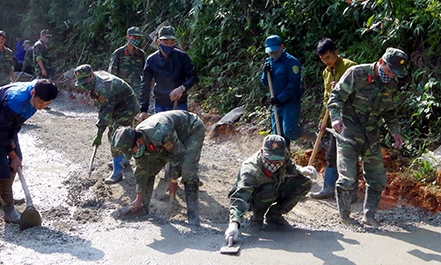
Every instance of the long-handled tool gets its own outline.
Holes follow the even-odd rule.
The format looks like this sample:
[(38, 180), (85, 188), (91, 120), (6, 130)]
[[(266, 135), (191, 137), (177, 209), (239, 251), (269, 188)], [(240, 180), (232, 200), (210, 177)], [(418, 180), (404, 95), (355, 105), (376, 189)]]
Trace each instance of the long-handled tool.
[[(281, 135), (281, 129), (278, 115), (277, 110), (277, 105), (274, 105), (273, 107), (275, 120), (276, 124), (276, 131), (278, 135)], [(267, 72), (268, 83), (269, 85), (271, 97), (274, 97), (274, 92), (273, 87), (272, 80), (270, 72)]]
[(89, 168), (88, 177), (92, 176), (91, 175), (91, 171), (92, 173), (94, 159), (97, 151), (98, 146), (96, 145), (94, 145), (92, 154), (90, 160)]
[(20, 167), (18, 167), (18, 173), (26, 199), (26, 209), (21, 215), (19, 226), (20, 226), (20, 230), (24, 230), (35, 226), (41, 226), (42, 220), (40, 215), (33, 205), (31, 197), (24, 177), (22, 171)]
[(240, 245), (236, 243), (235, 245), (233, 236), (229, 236), (228, 239), (227, 246), (223, 246), (220, 250), (220, 253), (223, 254), (236, 254), (238, 253), (240, 249)]
[[(316, 155), (318, 151), (319, 146), (324, 133), (324, 131), (320, 130), (317, 136), (317, 138), (315, 142), (313, 150), (308, 163), (308, 166), (311, 166), (313, 163)], [(327, 109), (321, 123), (323, 125), (321, 126), (326, 126), (328, 122), (329, 116), (329, 112)]]

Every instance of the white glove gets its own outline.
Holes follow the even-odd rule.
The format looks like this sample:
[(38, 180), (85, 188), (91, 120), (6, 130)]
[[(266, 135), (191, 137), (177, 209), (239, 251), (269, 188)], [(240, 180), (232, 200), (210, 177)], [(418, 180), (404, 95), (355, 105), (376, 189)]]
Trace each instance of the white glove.
[(225, 239), (228, 243), (228, 238), (231, 236), (233, 236), (233, 240), (236, 241), (239, 235), (239, 231), (238, 224), (235, 222), (231, 222), (233, 223), (230, 223), (228, 228), (225, 232)]
[(312, 166), (308, 166), (304, 167), (298, 166), (298, 170), (302, 175), (309, 176), (309, 177), (316, 178), (317, 177), (317, 173), (316, 169)]

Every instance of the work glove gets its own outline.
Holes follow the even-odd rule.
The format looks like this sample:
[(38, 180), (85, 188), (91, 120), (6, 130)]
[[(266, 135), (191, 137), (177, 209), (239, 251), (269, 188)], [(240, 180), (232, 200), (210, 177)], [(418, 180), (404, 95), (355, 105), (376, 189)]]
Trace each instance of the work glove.
[(270, 97), (269, 101), (271, 105), (277, 105), (281, 103), (279, 99), (276, 97)]
[(315, 178), (317, 177), (317, 173), (316, 169), (312, 166), (308, 166), (304, 167), (298, 166), (297, 168), (300, 173), (301, 174), (305, 176), (309, 176), (310, 177)]
[(263, 72), (271, 72), (271, 66), (269, 62), (270, 61), (266, 61), (263, 66)]
[(93, 141), (92, 146), (99, 146), (101, 145), (102, 135), (103, 134), (97, 134)]
[(225, 240), (228, 242), (229, 237), (232, 236), (233, 236), (233, 240), (236, 241), (239, 235), (239, 232), (238, 223), (234, 222), (231, 222), (229, 225), (228, 229), (225, 232)]

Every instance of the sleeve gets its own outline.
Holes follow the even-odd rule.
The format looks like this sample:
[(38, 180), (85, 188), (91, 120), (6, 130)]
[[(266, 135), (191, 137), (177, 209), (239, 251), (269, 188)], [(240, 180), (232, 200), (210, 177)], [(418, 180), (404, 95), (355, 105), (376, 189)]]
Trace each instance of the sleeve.
[(140, 103), (141, 107), (140, 111), (143, 112), (148, 112), (150, 100), (151, 88), (152, 90), (153, 71), (150, 66), (150, 62), (153, 61), (153, 58), (148, 58), (145, 63), (144, 70), (143, 68), (143, 73), (141, 85), (142, 90), (141, 95)]
[(112, 54), (110, 61), (108, 69), (108, 72), (114, 75), (118, 76), (119, 62), (119, 58), (116, 51)]
[(353, 70), (348, 70), (340, 79), (333, 90), (331, 91), (329, 100), (327, 105), (330, 115), (331, 121), (342, 120), (342, 114), (343, 106), (348, 99), (350, 95), (354, 92), (354, 88), (355, 78)]
[(197, 74), (196, 68), (193, 63), (189, 56), (185, 53), (184, 56), (184, 67), (185, 79), (186, 79), (184, 83), (182, 84), (185, 86), (186, 90), (188, 90), (196, 84), (197, 84), (199, 80)]
[(232, 191), (230, 196), (229, 217), (230, 222), (236, 222), (241, 224), (243, 220), (243, 217), (250, 207), (252, 195), (255, 189), (253, 185), (250, 185), (248, 180), (254, 178), (254, 172), (248, 168), (244, 163), (238, 173), (238, 177), (236, 185), (235, 184), (236, 190)]

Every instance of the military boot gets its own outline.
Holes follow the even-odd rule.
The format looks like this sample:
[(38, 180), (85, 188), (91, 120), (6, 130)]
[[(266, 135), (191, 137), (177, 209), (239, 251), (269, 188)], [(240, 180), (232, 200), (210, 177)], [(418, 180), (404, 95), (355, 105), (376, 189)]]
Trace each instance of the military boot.
[(257, 207), (256, 206), (252, 204), (251, 207), (251, 209), (253, 213), (250, 219), (250, 228), (259, 230), (262, 228), (264, 219), (265, 211), (266, 213), (267, 208), (263, 208)]
[(332, 167), (326, 167), (324, 178), (324, 184), (322, 190), (318, 192), (309, 194), (311, 195), (309, 196), (314, 199), (321, 199), (330, 198), (334, 197), (335, 193), (335, 184), (338, 177), (337, 169)]
[(108, 184), (114, 184), (122, 180), (123, 178), (123, 173), (122, 175), (123, 169), (123, 163), (124, 155), (120, 155), (118, 156), (113, 158), (113, 170), (112, 175), (105, 179), (105, 183)]
[(14, 205), (12, 187), (13, 181), (12, 177), (7, 179), (0, 179), (0, 196), (3, 201), (2, 207), (4, 212), (4, 217), (5, 222), (12, 223), (19, 223), (20, 221), (21, 215), (16, 209)]
[(154, 177), (149, 177), (146, 184), (146, 188), (144, 192), (143, 199), (142, 201), (143, 207), (147, 215), (149, 212), (149, 207), (151, 199), (153, 194), (153, 190), (155, 179)]
[(270, 225), (275, 225), (281, 227), (289, 227), (291, 226), (287, 220), (283, 217), (281, 211), (280, 206), (276, 203), (271, 206), (266, 214), (266, 223)]
[(351, 196), (350, 191), (341, 189), (341, 188), (336, 187), (337, 195), (337, 204), (339, 212), (340, 220), (343, 224), (348, 225), (358, 225), (358, 222), (354, 219), (350, 217), (351, 205)]
[(363, 223), (371, 226), (378, 227), (381, 225), (375, 218), (375, 214), (376, 214), (381, 197), (381, 190), (380, 192), (373, 190), (368, 187), (366, 190), (366, 197), (364, 203), (364, 215), (362, 219)]
[(186, 198), (187, 210), (188, 223), (191, 225), (200, 226), (199, 212), (198, 205), (198, 194), (199, 188), (197, 184), (198, 183), (184, 183), (185, 197)]

